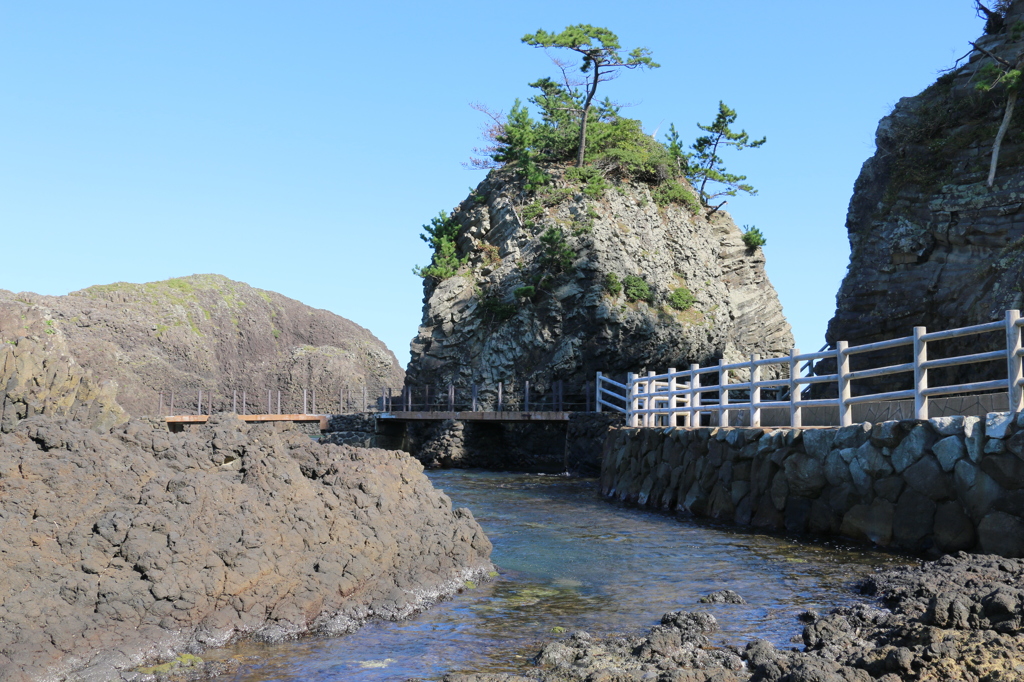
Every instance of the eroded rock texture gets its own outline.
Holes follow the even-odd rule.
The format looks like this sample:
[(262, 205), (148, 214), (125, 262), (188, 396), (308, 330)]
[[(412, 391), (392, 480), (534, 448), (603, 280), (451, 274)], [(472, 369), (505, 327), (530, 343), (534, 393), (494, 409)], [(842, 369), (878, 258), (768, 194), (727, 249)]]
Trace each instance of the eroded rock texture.
[[(837, 295), (837, 311), (828, 328), (827, 339), (834, 346), (839, 339), (859, 344), (908, 335), (917, 324), (935, 331), (1000, 319), (1006, 310), (1022, 307), (1021, 283), (1024, 276), (1024, 107), (1018, 106), (1001, 151), (994, 186), (986, 186), (993, 142), (1005, 109), (1008, 94), (1002, 86), (987, 94), (976, 89), (983, 68), (994, 63), (980, 48), (1014, 64), (1024, 51), (1024, 38), (1015, 27), (1024, 16), (1024, 2), (1012, 2), (1005, 20), (992, 27), (995, 32), (982, 37), (968, 61), (916, 96), (901, 99), (877, 127), (875, 155), (866, 161), (855, 184), (846, 223), (851, 249), (850, 267)], [(972, 365), (954, 374), (933, 370), (933, 379), (979, 380), (985, 372), (998, 379), (1000, 367)], [(962, 345), (937, 350), (968, 350)], [(894, 378), (881, 383), (897, 388)]]
[[(612, 375), (712, 363), (722, 356), (730, 360), (788, 353), (794, 341), (776, 294), (766, 276), (761, 249), (748, 249), (728, 214), (720, 211), (709, 218), (674, 203), (659, 208), (646, 184), (622, 181), (595, 199), (584, 194), (581, 188), (563, 179), (562, 169), (552, 168), (553, 189), (540, 199), (526, 195), (512, 171), (495, 169), (453, 213), (460, 226), (457, 252), (469, 260), (459, 274), (439, 282), (426, 280), (422, 326), (411, 346), (408, 385), (434, 387), (433, 395), (445, 395), (449, 382), (461, 388), (475, 383), (483, 386), (481, 405), (493, 406), (497, 382), (505, 382), (505, 406), (521, 404), (524, 380), (530, 380), (535, 404), (548, 398), (552, 380), (564, 380), (566, 400), (583, 404), (584, 386), (598, 370)], [(551, 272), (540, 237), (548, 228), (561, 228), (575, 254), (573, 269), (535, 287), (532, 298), (515, 290), (536, 284), (538, 277)], [(604, 284), (608, 274), (642, 277), (651, 288), (652, 302), (628, 302), (624, 292), (609, 293)], [(695, 296), (692, 308), (680, 311), (667, 304), (670, 293), (684, 286)]]
[(117, 385), (108, 379), (99, 378), (76, 362), (69, 349), (67, 339), (55, 322), (42, 308), (15, 301), (5, 301), (0, 295), (0, 432), (11, 430), (20, 420), (39, 414), (72, 418), (89, 427), (105, 430), (127, 420), (127, 416), (116, 400)]
[(10, 433), (0, 434), (0, 673), (0, 680), (45, 679), (109, 680), (115, 672), (247, 636), (273, 641), (306, 633), (342, 633), (370, 618), (398, 619), (459, 588), (463, 581), (489, 569), (490, 543), (467, 509), (452, 510), (449, 498), (431, 486), (418, 462), (400, 452), (316, 444), (307, 435), (285, 424), (246, 425), (232, 415), (214, 415), (208, 425), (171, 435), (161, 423), (133, 420), (104, 435), (67, 420), (38, 416), (24, 420)]
[(903, 680), (961, 680), (967, 682), (1024, 679), (1024, 641), (1020, 613), (1024, 598), (1020, 583), (1024, 577), (1024, 562), (996, 557), (959, 554), (917, 567), (890, 570), (868, 581), (861, 590), (879, 596), (890, 610), (864, 605), (839, 609), (824, 617), (806, 613), (802, 651), (779, 650), (764, 640), (755, 640), (744, 647), (712, 645), (709, 637), (718, 627), (711, 612), (675, 612), (667, 614), (646, 636), (631, 636), (598, 640), (581, 631), (562, 641), (545, 644), (530, 666), (516, 674), (446, 675), (445, 682), (853, 682), (899, 682)]
[(234, 409), (234, 391), (245, 391), (250, 412), (267, 412), (267, 390), (272, 390), (271, 410), (277, 411), (277, 390), (282, 391), (282, 412), (302, 412), (302, 390), (307, 389), (307, 411), (312, 411), (312, 391), (317, 391), (318, 411), (339, 411), (340, 388), (347, 386), (348, 409), (362, 410), (362, 387), (368, 387), (368, 399), (372, 402), (382, 386), (398, 389), (405, 375), (394, 355), (371, 332), (340, 316), (218, 275), (192, 276), (142, 284), (119, 283), (96, 286), (58, 297), (0, 291), (0, 315), (15, 318), (30, 309), (49, 320), (50, 329), (63, 335), (68, 353), (100, 380), (116, 381), (118, 403), (133, 416), (158, 414), (160, 392), (164, 393), (165, 410), (174, 390), (176, 411), (188, 413), (196, 408), (199, 390), (204, 390), (204, 412), (208, 411), (212, 395), (215, 410)]

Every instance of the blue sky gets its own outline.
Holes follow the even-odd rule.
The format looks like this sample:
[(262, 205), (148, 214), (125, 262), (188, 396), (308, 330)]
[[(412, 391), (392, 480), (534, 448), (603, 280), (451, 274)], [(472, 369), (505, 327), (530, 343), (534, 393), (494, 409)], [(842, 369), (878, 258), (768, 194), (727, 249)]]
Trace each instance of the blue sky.
[(970, 0), (909, 0), (845, 3), (796, 0), (683, 1), (627, 5), (620, 2), (269, 2), (23, 2), (0, 0), (0, 288), (59, 295), (94, 284), (150, 281), (198, 273), (217, 273), (336, 312), (370, 329), (405, 362), (421, 315), (422, 289), (411, 268), (429, 262), (429, 249), (417, 236), (430, 217), (459, 203), (484, 174), (462, 168), (486, 119), (468, 105), (476, 101), (506, 111), (516, 97), (529, 97), (528, 82), (555, 72), (544, 52), (519, 43), (524, 33), (587, 22), (616, 31), (625, 47), (648, 46), (661, 69), (626, 74), (600, 92), (631, 106), (622, 113), (664, 133), (673, 121), (686, 140), (696, 137), (696, 121), (710, 122), (721, 99), (740, 113), (737, 125), (768, 143), (726, 158), (729, 170), (746, 174), (760, 195), (734, 198), (727, 207), (737, 224), (757, 225), (767, 237), (768, 271), (803, 351), (820, 348), (849, 257), (844, 218), (859, 166), (873, 153), (874, 127), (900, 97), (919, 93), (983, 31)]

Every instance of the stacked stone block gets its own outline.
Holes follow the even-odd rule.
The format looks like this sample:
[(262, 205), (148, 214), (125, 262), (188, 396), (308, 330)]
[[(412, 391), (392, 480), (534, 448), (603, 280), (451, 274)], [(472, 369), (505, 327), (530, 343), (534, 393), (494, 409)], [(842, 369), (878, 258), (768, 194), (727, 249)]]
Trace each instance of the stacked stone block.
[(936, 554), (962, 550), (1024, 557), (1024, 416), (990, 412), (985, 418), (957, 417), (865, 423), (842, 428), (812, 429), (701, 428), (697, 429), (616, 429), (609, 432), (603, 455), (601, 486), (605, 496), (648, 507), (779, 531), (843, 536), (884, 546)]

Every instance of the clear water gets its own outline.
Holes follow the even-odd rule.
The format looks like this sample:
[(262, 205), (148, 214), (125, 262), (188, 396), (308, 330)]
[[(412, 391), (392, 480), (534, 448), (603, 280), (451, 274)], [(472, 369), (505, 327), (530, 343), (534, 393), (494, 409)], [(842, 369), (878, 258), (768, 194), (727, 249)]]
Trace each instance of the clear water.
[[(721, 625), (716, 641), (743, 644), (756, 636), (790, 647), (802, 628), (796, 617), (806, 609), (824, 610), (862, 600), (850, 588), (855, 581), (881, 567), (908, 562), (905, 557), (838, 545), (809, 544), (610, 504), (599, 497), (596, 482), (550, 476), (444, 470), (428, 473), (436, 486), (445, 490), (456, 507), (469, 506), (495, 546), (492, 557), (502, 576), (463, 592), (407, 621), (370, 623), (354, 634), (330, 639), (313, 638), (276, 645), (243, 644), (208, 653), (207, 658), (237, 657), (243, 664), (234, 681), (253, 682), (276, 680), (348, 680), (372, 682), (439, 678), (446, 671), (512, 671), (537, 652), (540, 643), (558, 637), (556, 627), (569, 632), (582, 629), (596, 635), (646, 631), (667, 611), (708, 609)], [(701, 605), (697, 600), (714, 590), (733, 589), (748, 601), (743, 605)]]

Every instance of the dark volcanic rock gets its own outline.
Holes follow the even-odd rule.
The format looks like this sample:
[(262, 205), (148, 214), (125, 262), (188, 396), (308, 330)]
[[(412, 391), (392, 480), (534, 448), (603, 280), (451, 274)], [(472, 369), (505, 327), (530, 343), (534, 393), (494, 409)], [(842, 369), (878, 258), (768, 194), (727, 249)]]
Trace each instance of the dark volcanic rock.
[[(846, 223), (851, 249), (850, 265), (837, 296), (837, 309), (826, 336), (833, 347), (839, 339), (858, 345), (908, 335), (916, 324), (937, 331), (1000, 319), (1006, 309), (1022, 308), (1021, 278), (1024, 273), (1024, 201), (1024, 138), (1020, 136), (1022, 118), (1016, 114), (1002, 146), (994, 186), (986, 185), (993, 142), (1005, 109), (1007, 91), (999, 86), (989, 93), (978, 91), (979, 71), (994, 64), (992, 59), (976, 48), (967, 61), (916, 96), (901, 99), (877, 127), (875, 155), (865, 162), (855, 185)], [(1024, 17), (1024, 2), (1011, 2), (1001, 29), (978, 40), (977, 45), (1013, 65), (1024, 52), (1024, 42), (1015, 27)], [(931, 385), (1005, 377), (1005, 370), (992, 365), (970, 365), (954, 371), (930, 369)], [(930, 344), (929, 353), (936, 357), (978, 352), (976, 336), (965, 340)], [(910, 355), (879, 357), (871, 366), (909, 361)], [(876, 381), (879, 389), (902, 387), (894, 377)]]
[(878, 596), (891, 611), (864, 605), (838, 609), (824, 617), (808, 614), (810, 622), (804, 629), (804, 651), (784, 651), (758, 639), (744, 648), (711, 646), (707, 636), (717, 628), (710, 614), (677, 612), (665, 615), (646, 637), (624, 637), (596, 640), (583, 633), (545, 645), (535, 659), (535, 666), (522, 669), (519, 676), (448, 675), (445, 682), (585, 682), (730, 682), (734, 681), (779, 682), (899, 682), (903, 680), (961, 680), (973, 682), (1024, 679), (1024, 560), (961, 554), (918, 566), (885, 571), (862, 585), (863, 592)]
[[(599, 197), (590, 197), (564, 177), (564, 168), (550, 167), (554, 180), (548, 194), (529, 195), (512, 169), (494, 170), (452, 214), (461, 227), (457, 239), (458, 256), (468, 258), (459, 275), (441, 281), (425, 280), (423, 317), (417, 338), (412, 342), (408, 384), (420, 391), (427, 384), (440, 396), (454, 383), (462, 396), (470, 383), (482, 386), (481, 404), (494, 406), (498, 381), (504, 382), (505, 410), (524, 402), (524, 380), (531, 381), (531, 401), (538, 404), (550, 399), (553, 380), (564, 380), (567, 401), (584, 404), (584, 388), (599, 370), (622, 379), (625, 373), (711, 363), (723, 357), (736, 362), (756, 352), (764, 356), (788, 354), (794, 342), (776, 293), (766, 275), (762, 250), (746, 248), (740, 231), (724, 211), (709, 217), (675, 204), (659, 207), (646, 184), (619, 180)], [(562, 229), (575, 257), (572, 271), (540, 282), (549, 271), (540, 237), (549, 228)], [(604, 284), (608, 275), (644, 278), (651, 291), (650, 302), (628, 302), (623, 292), (609, 293)], [(668, 304), (669, 295), (684, 286), (695, 296), (693, 306), (680, 312)], [(526, 298), (522, 288), (536, 284), (534, 293)]]
[(115, 672), (248, 636), (271, 641), (311, 633), (349, 632), (368, 618), (398, 619), (461, 587), (465, 580), (489, 569), (490, 544), (468, 510), (453, 510), (449, 499), (431, 486), (418, 462), (400, 452), (317, 444), (299, 430), (280, 424), (247, 425), (224, 413), (197, 429), (171, 435), (161, 423), (134, 420), (103, 435), (71, 421), (40, 416), (24, 420), (0, 439), (0, 679), (111, 679)]
[(49, 329), (63, 335), (69, 354), (98, 379), (117, 382), (117, 402), (132, 415), (157, 415), (160, 391), (165, 393), (165, 409), (174, 390), (176, 412), (194, 410), (200, 388), (204, 393), (205, 413), (212, 392), (215, 410), (233, 409), (233, 391), (246, 392), (250, 412), (267, 412), (267, 390), (273, 390), (272, 409), (276, 411), (277, 391), (281, 390), (283, 412), (302, 412), (302, 389), (308, 389), (307, 411), (312, 412), (312, 391), (317, 391), (317, 411), (338, 411), (339, 390), (346, 385), (351, 393), (350, 408), (362, 411), (362, 387), (368, 387), (368, 401), (372, 402), (383, 387), (400, 388), (405, 375), (394, 355), (369, 331), (328, 311), (313, 308), (279, 294), (250, 287), (218, 275), (192, 276), (142, 284), (120, 283), (96, 286), (58, 297), (0, 291), (0, 316), (18, 317), (30, 311), (51, 321)]

